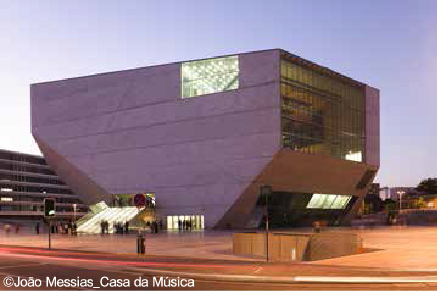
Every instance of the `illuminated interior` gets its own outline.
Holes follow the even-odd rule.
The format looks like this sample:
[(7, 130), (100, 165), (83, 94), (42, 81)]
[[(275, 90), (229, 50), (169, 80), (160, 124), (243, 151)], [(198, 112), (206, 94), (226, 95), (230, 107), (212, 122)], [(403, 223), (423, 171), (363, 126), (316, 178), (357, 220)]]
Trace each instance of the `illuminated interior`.
[(170, 230), (181, 230), (182, 227), (183, 229), (184, 222), (189, 222), (191, 226), (191, 229), (198, 230), (204, 229), (204, 215), (175, 215), (171, 216), (167, 216), (167, 229)]
[(182, 63), (181, 69), (182, 83), (182, 98), (189, 98), (201, 95), (227, 91), (228, 90), (238, 89), (239, 85), (239, 63), (238, 56), (231, 56), (227, 57), (217, 58)]
[(342, 195), (322, 194), (318, 194), (316, 193), (312, 195), (311, 199), (305, 208), (310, 209), (345, 209), (351, 199), (352, 196), (348, 195)]
[(283, 54), (281, 61), (281, 102), (283, 146), (298, 151), (306, 153), (323, 154), (332, 156), (347, 160), (362, 162), (365, 142), (365, 88), (363, 84), (341, 76), (318, 66), (299, 61), (299, 59)]

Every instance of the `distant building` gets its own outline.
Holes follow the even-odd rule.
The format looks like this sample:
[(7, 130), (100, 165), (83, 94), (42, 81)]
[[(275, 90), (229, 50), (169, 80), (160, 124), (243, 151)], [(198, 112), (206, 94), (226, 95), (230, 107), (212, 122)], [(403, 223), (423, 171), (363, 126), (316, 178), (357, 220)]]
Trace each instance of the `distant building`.
[(391, 199), (390, 198), (390, 188), (388, 187), (383, 187), (381, 188), (380, 188), (379, 192), (379, 196), (381, 200)]
[(373, 183), (369, 185), (368, 195), (372, 195), (379, 196), (380, 188), (380, 184), (378, 183)]
[(70, 220), (81, 217), (86, 213), (88, 208), (79, 199), (49, 167), (42, 156), (26, 154), (5, 150), (0, 150), (0, 221), (19, 220), (42, 220), (44, 213), (44, 207), (43, 202), (44, 198), (54, 198), (56, 202), (56, 218), (60, 220)]
[(379, 195), (380, 189), (380, 184), (378, 183), (374, 183), (370, 184), (368, 192), (364, 200), (364, 205), (363, 214), (367, 214), (376, 213), (382, 210), (383, 206), (383, 204), (381, 200)]
[(403, 199), (404, 198), (407, 193), (417, 193), (417, 191), (415, 187), (391, 187), (389, 191), (390, 195), (390, 199), (396, 200), (400, 199), (401, 194)]

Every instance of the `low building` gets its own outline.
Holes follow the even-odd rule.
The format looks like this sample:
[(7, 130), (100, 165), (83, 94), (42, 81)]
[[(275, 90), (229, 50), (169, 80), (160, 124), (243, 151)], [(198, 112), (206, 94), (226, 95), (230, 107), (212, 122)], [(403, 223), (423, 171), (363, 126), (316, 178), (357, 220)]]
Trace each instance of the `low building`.
[(53, 198), (56, 202), (56, 219), (61, 220), (72, 220), (80, 217), (87, 213), (88, 208), (81, 201), (70, 189), (49, 167), (42, 156), (33, 155), (4, 150), (0, 150), (0, 221), (33, 220), (43, 220), (44, 208), (43, 202), (45, 198)]

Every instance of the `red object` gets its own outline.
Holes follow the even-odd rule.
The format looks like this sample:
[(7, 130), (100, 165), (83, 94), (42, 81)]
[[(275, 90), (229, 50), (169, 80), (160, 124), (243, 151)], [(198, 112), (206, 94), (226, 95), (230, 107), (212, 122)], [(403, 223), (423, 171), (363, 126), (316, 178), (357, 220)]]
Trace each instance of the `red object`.
[(144, 194), (135, 194), (134, 199), (134, 203), (136, 207), (144, 207), (146, 204), (146, 198)]

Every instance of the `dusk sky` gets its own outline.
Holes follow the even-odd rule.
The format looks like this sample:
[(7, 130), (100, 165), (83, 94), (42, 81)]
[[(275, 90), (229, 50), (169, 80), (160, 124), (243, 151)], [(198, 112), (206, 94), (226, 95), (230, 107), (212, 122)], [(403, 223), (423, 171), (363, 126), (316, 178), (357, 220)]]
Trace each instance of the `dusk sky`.
[(423, 177), (437, 177), (437, 129), (437, 0), (352, 1), (309, 0), (269, 1), (146, 1), (95, 1), (38, 1), (0, 0), (0, 83), (1, 87), (0, 148), (38, 154), (39, 150), (30, 133), (29, 83), (40, 82), (103, 72), (264, 49), (281, 48), (375, 87), (381, 89), (381, 167), (377, 179), (381, 186), (415, 186)]

